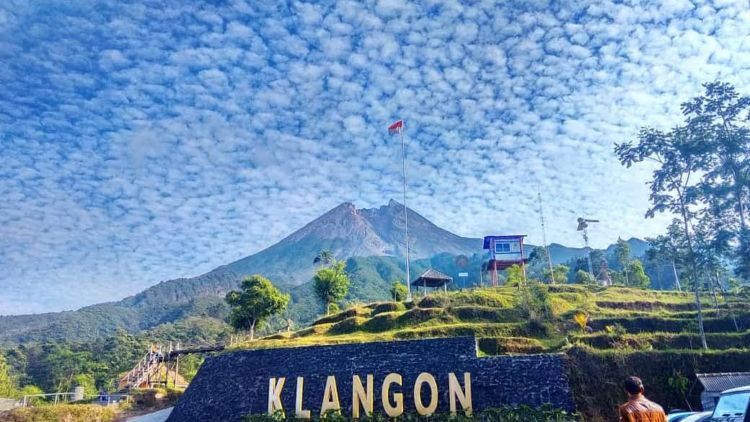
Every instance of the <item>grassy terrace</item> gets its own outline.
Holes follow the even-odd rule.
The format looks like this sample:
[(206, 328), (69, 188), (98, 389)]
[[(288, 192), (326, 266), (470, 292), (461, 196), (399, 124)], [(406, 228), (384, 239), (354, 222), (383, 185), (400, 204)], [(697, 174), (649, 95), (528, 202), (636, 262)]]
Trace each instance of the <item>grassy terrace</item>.
[[(538, 304), (530, 307), (516, 288), (489, 288), (426, 296), (408, 304), (387, 302), (353, 306), (339, 313), (319, 319), (311, 326), (295, 332), (279, 334), (235, 346), (239, 348), (266, 348), (467, 335), (477, 336), (480, 355), (489, 355), (564, 352), (569, 361), (568, 374), (576, 406), (586, 422), (609, 422), (623, 397), (620, 382), (627, 375), (637, 374), (643, 378), (653, 399), (668, 408), (684, 408), (687, 402), (698, 409), (700, 388), (689, 388), (697, 383), (695, 373), (747, 371), (750, 354), (750, 298), (738, 296), (726, 298), (740, 328), (736, 329), (723, 297), (717, 312), (711, 296), (703, 297), (705, 326), (709, 351), (701, 350), (693, 294), (619, 288), (590, 288), (574, 285), (546, 286), (545, 317), (532, 318), (531, 313), (539, 314)], [(586, 332), (572, 319), (581, 310), (589, 315), (592, 332)]]
[[(548, 286), (551, 317), (541, 320), (530, 319), (528, 308), (518, 302), (518, 289), (504, 287), (435, 294), (419, 298), (409, 304), (389, 302), (353, 306), (339, 313), (321, 318), (311, 326), (295, 332), (278, 334), (236, 346), (242, 348), (288, 347), (310, 345), (472, 335), (479, 338), (480, 353), (488, 354), (556, 352), (578, 345), (601, 350), (614, 349), (650, 350), (699, 349), (694, 298), (692, 293), (666, 292), (621, 288), (594, 288), (570, 285)], [(729, 305), (721, 297), (718, 311), (709, 295), (703, 298), (705, 326), (710, 348), (718, 350), (750, 348), (750, 301), (745, 297), (728, 297)], [(592, 333), (585, 333), (572, 319), (579, 310), (590, 314)], [(735, 329), (735, 319), (741, 330)]]

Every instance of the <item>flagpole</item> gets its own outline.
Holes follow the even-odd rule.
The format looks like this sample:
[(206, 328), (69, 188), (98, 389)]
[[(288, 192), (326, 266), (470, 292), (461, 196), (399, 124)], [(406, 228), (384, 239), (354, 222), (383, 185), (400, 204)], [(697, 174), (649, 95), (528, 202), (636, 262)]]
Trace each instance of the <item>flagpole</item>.
[(405, 144), (403, 134), (403, 122), (402, 126), (399, 130), (401, 140), (402, 152), (402, 162), (403, 184), (403, 204), (404, 208), (405, 230), (406, 258), (406, 276), (407, 296), (407, 300), (411, 300), (412, 296), (410, 287), (411, 283), (410, 274), (409, 241), (408, 230), (408, 216), (406, 196), (406, 189), (407, 183), (406, 179), (405, 156)]

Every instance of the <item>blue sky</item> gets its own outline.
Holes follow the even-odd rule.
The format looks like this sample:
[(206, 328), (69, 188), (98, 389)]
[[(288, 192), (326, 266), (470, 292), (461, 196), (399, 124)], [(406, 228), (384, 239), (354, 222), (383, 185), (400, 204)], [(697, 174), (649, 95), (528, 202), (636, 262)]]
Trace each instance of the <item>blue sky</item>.
[(406, 119), (411, 206), (440, 226), (462, 235), (479, 237), (489, 233), (526, 232), (534, 243), (541, 238), (536, 211), (536, 190), (545, 194), (550, 240), (579, 246), (574, 220), (580, 214), (603, 219), (590, 236), (597, 247), (621, 237), (659, 234), (668, 218), (646, 220), (648, 168), (623, 169), (612, 154), (613, 143), (632, 139), (643, 124), (666, 129), (679, 120), (679, 103), (699, 93), (701, 83), (717, 79), (733, 82), (741, 92), (750, 93), (750, 12), (747, 1), (583, 2), (461, 2), (443, 1), (291, 2), (235, 1), (133, 2), (4, 0), (0, 10), (0, 314), (62, 310), (130, 295), (161, 280), (197, 275), (266, 247), (342, 201), (373, 208), (400, 196), (400, 151), (397, 138), (387, 137), (386, 125), (399, 118)]

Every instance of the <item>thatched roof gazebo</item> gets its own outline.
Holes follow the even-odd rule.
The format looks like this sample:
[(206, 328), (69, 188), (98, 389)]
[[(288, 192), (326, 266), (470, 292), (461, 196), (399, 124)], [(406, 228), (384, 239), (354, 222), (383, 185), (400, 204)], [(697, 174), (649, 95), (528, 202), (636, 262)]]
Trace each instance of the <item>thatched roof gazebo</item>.
[(433, 269), (429, 269), (426, 271), (416, 279), (411, 282), (411, 286), (423, 287), (426, 293), (427, 287), (434, 288), (438, 288), (443, 287), (443, 291), (447, 291), (447, 285), (453, 281), (452, 277)]

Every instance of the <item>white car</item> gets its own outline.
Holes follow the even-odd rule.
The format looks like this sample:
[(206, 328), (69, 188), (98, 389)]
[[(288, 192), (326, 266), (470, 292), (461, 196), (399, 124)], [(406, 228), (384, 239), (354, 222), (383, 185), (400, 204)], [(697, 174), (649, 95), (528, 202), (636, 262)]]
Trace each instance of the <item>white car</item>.
[(746, 386), (723, 391), (709, 421), (712, 422), (750, 422), (750, 386)]
[(680, 422), (707, 422), (711, 420), (712, 412), (708, 411), (710, 412), (699, 412), (691, 415), (685, 418), (680, 420)]

